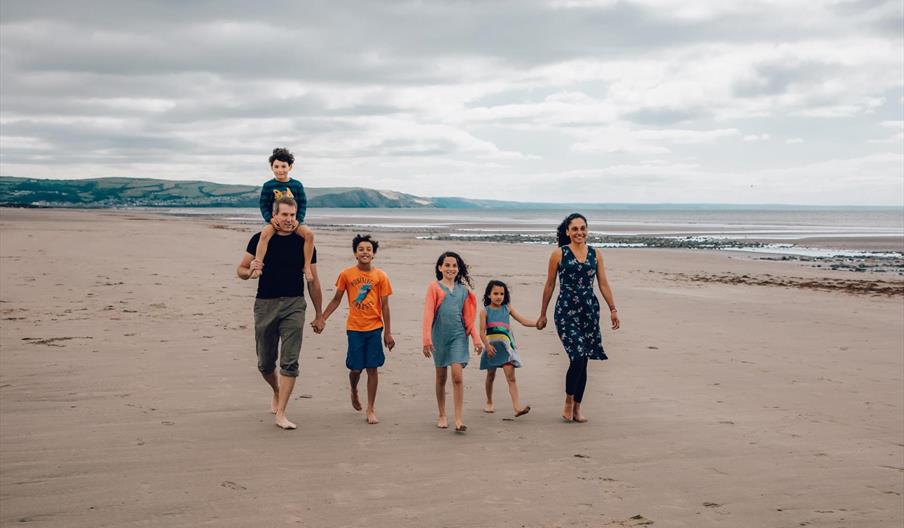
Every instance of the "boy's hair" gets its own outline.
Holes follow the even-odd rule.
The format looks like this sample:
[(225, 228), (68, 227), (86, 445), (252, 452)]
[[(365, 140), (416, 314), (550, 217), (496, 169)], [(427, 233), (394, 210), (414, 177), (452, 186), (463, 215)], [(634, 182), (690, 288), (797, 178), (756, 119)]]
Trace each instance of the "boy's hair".
[(455, 282), (461, 284), (466, 283), (469, 287), (473, 287), (472, 281), (469, 275), (468, 268), (467, 266), (459, 254), (451, 251), (446, 251), (441, 254), (438, 259), (435, 268), (435, 273), (437, 280), (441, 280), (443, 276), (439, 269), (442, 265), (446, 257), (452, 257), (456, 259), (458, 267), (458, 273), (455, 278)]
[(357, 234), (354, 238), (352, 243), (353, 251), (356, 252), (358, 247), (360, 243), (365, 242), (370, 243), (372, 247), (374, 255), (378, 250), (379, 244), (377, 240), (372, 240), (371, 235), (365, 235)]
[(494, 287), (502, 287), (504, 291), (504, 297), (502, 305), (508, 305), (510, 302), (510, 293), (508, 288), (506, 284), (499, 280), (490, 280), (487, 284), (483, 298), (483, 305), (488, 306), (491, 304), (490, 295)]
[(285, 204), (295, 208), (297, 212), (297, 203), (294, 198), (287, 196), (282, 196), (274, 200), (272, 213), (274, 217), (278, 214), (280, 205)]
[(285, 162), (291, 166), (294, 164), (295, 159), (293, 155), (287, 148), (280, 147), (273, 149), (272, 154), (269, 158), (269, 162), (271, 167), (276, 160)]

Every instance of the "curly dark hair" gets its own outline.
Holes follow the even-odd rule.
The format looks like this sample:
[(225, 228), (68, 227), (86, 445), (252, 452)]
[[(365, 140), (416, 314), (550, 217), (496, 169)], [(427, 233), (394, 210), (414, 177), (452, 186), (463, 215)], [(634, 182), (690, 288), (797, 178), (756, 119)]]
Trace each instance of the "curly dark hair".
[(508, 286), (503, 282), (499, 280), (490, 280), (487, 284), (484, 294), (483, 299), (483, 305), (488, 307), (491, 303), (490, 298), (490, 294), (494, 287), (502, 287), (504, 291), (504, 298), (502, 304), (507, 306), (510, 302), (510, 294)]
[(469, 275), (468, 268), (467, 266), (459, 254), (451, 251), (446, 251), (441, 254), (437, 260), (435, 268), (435, 273), (437, 280), (441, 280), (443, 278), (443, 274), (439, 269), (442, 265), (446, 257), (452, 257), (456, 259), (458, 267), (458, 273), (455, 279), (455, 282), (461, 284), (466, 284), (470, 287), (473, 287), (472, 281)]
[(379, 244), (377, 240), (372, 240), (371, 235), (365, 235), (357, 234), (354, 238), (352, 242), (353, 251), (356, 252), (359, 244), (363, 242), (366, 242), (371, 244), (374, 254), (376, 254), (378, 250)]
[(286, 148), (278, 147), (273, 149), (272, 154), (269, 158), (269, 162), (272, 167), (275, 160), (286, 162), (290, 166), (294, 165), (295, 158), (293, 154)]
[(573, 213), (569, 215), (561, 222), (557, 228), (557, 245), (560, 247), (570, 244), (571, 240), (567, 233), (568, 228), (571, 222), (576, 219), (579, 218), (583, 220), (587, 225), (587, 218), (578, 213)]

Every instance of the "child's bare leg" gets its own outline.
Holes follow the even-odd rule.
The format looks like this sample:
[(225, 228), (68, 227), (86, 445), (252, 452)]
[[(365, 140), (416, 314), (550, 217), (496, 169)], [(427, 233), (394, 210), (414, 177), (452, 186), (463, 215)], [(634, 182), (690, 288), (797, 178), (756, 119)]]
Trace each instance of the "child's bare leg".
[(494, 407), (492, 399), (493, 393), (493, 386), (495, 378), (496, 370), (495, 368), (487, 370), (485, 384), (486, 398), (486, 402), (484, 412), (489, 413), (494, 413)]
[(445, 388), (447, 377), (447, 367), (436, 367), (436, 384), (435, 388), (439, 414), (437, 425), (437, 427), (445, 429), (448, 425), (445, 408)]
[(511, 397), (514, 412), (516, 417), (526, 414), (530, 411), (530, 406), (521, 407), (515, 374), (515, 366), (508, 364), (503, 366), (504, 371), (508, 385), (509, 392)]
[(361, 375), (361, 371), (355, 371), (353, 370), (349, 372), (349, 376), (351, 395), (351, 402), (353, 407), (356, 411), (360, 411), (362, 408), (359, 398), (357, 388), (359, 380)]
[(368, 396), (367, 415), (367, 420), (369, 424), (376, 424), (380, 422), (375, 415), (374, 407), (378, 383), (378, 368), (367, 368), (367, 392)]
[(296, 229), (296, 233), (305, 239), (304, 250), (304, 274), (307, 281), (309, 282), (313, 281), (313, 276), (311, 266), (314, 248), (314, 233), (306, 224), (300, 224)]
[(463, 408), (463, 369), (462, 365), (456, 363), (451, 366), (454, 404), (454, 421), (456, 430), (463, 430), (462, 414)]
[(271, 403), (271, 413), (276, 414), (278, 407), (278, 403), (279, 391), (277, 378), (275, 372), (271, 372), (269, 373), (262, 373), (262, 376), (271, 388), (273, 392)]
[[(275, 233), (275, 229), (271, 224), (267, 224), (261, 231), (261, 232), (255, 253), (255, 259), (259, 262), (263, 263), (268, 247), (269, 241)], [(260, 277), (262, 272), (259, 270), (253, 270), (250, 277), (252, 279)]]

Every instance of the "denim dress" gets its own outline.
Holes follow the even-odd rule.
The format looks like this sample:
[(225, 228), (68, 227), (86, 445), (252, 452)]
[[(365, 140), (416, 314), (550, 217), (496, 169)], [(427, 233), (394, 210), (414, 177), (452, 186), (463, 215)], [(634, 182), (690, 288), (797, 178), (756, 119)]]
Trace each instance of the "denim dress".
[(439, 286), (445, 293), (443, 300), (437, 310), (431, 330), (431, 336), (434, 348), (433, 357), (436, 368), (446, 367), (456, 363), (466, 366), (469, 360), (468, 336), (466, 335), (462, 315), (463, 306), (468, 295), (468, 289), (463, 284), (456, 284), (451, 291), (440, 282)]

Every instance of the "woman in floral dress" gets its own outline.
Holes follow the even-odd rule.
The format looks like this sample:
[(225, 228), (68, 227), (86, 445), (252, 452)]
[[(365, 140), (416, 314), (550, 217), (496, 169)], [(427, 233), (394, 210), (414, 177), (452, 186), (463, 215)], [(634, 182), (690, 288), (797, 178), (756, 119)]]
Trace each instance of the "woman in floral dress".
[(598, 284), (599, 290), (609, 308), (612, 330), (619, 329), (620, 323), (611, 289), (606, 278), (601, 252), (587, 244), (588, 229), (586, 217), (575, 212), (564, 219), (557, 229), (558, 248), (552, 252), (549, 260), (548, 275), (543, 294), (537, 327), (542, 330), (547, 324), (546, 312), (555, 288), (557, 275), (560, 283), (560, 292), (555, 306), (554, 319), (557, 332), (569, 357), (569, 366), (566, 376), (566, 392), (565, 405), (562, 416), (566, 421), (583, 423), (587, 421), (580, 409), (587, 378), (587, 360), (603, 360), (608, 359), (603, 349), (600, 327), (600, 304), (593, 290), (594, 279)]

